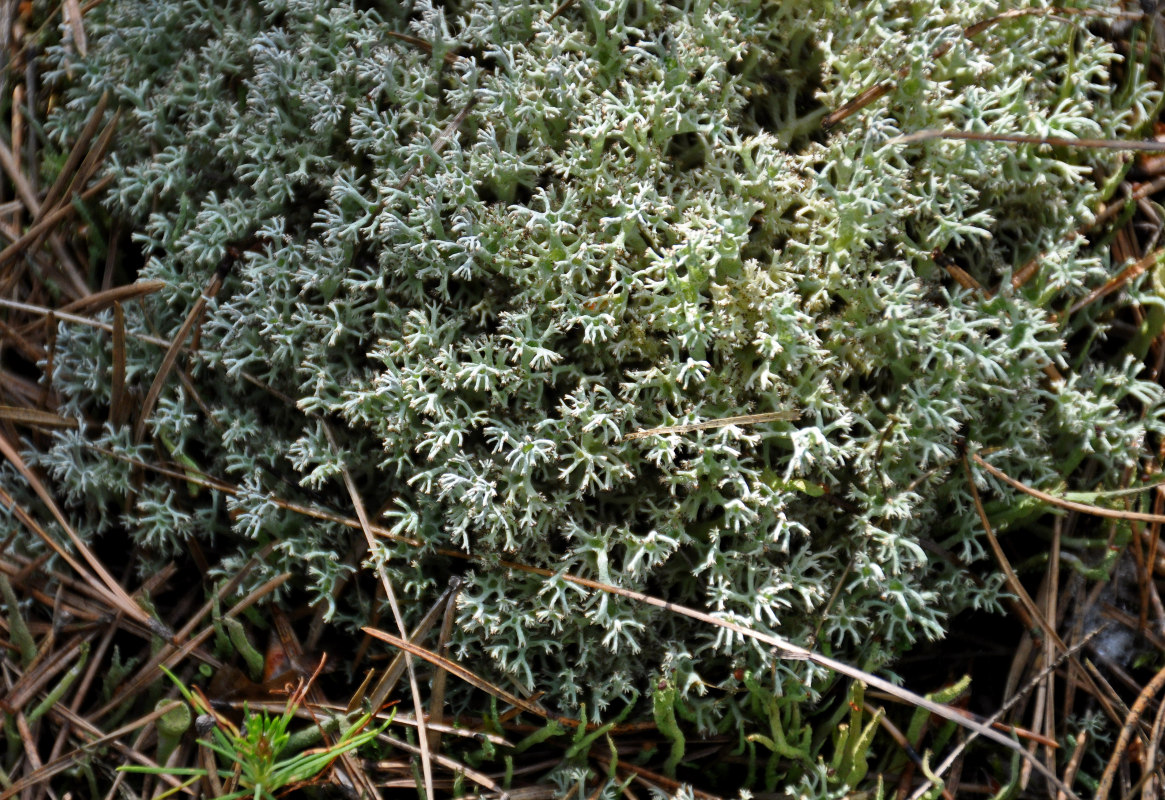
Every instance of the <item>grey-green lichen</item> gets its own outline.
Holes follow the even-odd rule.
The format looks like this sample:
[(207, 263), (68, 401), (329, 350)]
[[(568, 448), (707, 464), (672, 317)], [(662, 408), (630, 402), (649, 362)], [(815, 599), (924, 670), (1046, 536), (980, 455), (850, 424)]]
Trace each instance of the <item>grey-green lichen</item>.
[[(472, 554), (452, 654), (470, 667), (544, 693), (545, 704), (614, 713), (661, 674), (675, 683), (705, 730), (745, 712), (729, 692), (705, 692), (702, 683), (732, 687), (733, 666), (822, 688), (830, 678), (804, 664), (781, 664), (747, 641), (643, 605), (497, 566), (500, 557), (609, 582), (679, 602), (877, 667), (920, 639), (940, 637), (952, 612), (997, 605), (999, 580), (976, 584), (956, 562), (987, 575), (992, 569), (958, 458), (961, 439), (1018, 479), (1047, 486), (1086, 458), (1098, 474), (1115, 474), (1161, 424), (1161, 390), (1139, 379), (1136, 359), (1064, 349), (1073, 340), (1101, 354), (1103, 304), (1057, 322), (1053, 316), (1111, 275), (1105, 259), (1068, 234), (1088, 220), (1118, 155), (957, 140), (898, 145), (893, 136), (929, 128), (1089, 137), (1128, 137), (1160, 96), (1129, 64), (1123, 89), (1110, 78), (1119, 55), (1079, 19), (1040, 14), (1002, 20), (970, 40), (962, 31), (1007, 7), (992, 1), (579, 0), (568, 5), (530, 0), (337, 4), (318, 0), (115, 2), (89, 14), (90, 57), (50, 52), (69, 98), (49, 133), (70, 138), (106, 88), (124, 110), (107, 209), (132, 223), (146, 260), (139, 277), (165, 281), (165, 289), (126, 309), (130, 333), (172, 337), (231, 245), (242, 249), (186, 363), (196, 395), (173, 379), (149, 421), (150, 444), (134, 446), (126, 429), (66, 434), (39, 460), (73, 501), (89, 504), (85, 535), (126, 534), (151, 558), (171, 557), (196, 537), (231, 571), (267, 541), (277, 543), (266, 572), (292, 568), (341, 626), (365, 625), (373, 587), (359, 579), (333, 600), (354, 532), (282, 509), (273, 496), (352, 513), (339, 471), (346, 464), (378, 522), (424, 547), (383, 540), (383, 553), (415, 619), (461, 564), (435, 552), (448, 547)], [(109, 401), (110, 345), (105, 333), (62, 324), (51, 379), (69, 413), (101, 418)], [(123, 457), (154, 461), (176, 452), (243, 489), (235, 498), (151, 476), (119, 510), (136, 471)], [(936, 247), (954, 256), (983, 284), (995, 288), (1032, 255), (1044, 253), (1036, 280), (988, 299), (957, 286), (930, 259)], [(793, 408), (799, 419), (626, 441), (624, 433), (656, 426)], [(130, 385), (143, 394), (163, 357), (155, 345), (129, 338)], [(882, 79), (897, 88), (827, 132), (821, 117)], [(1012, 502), (1014, 491), (987, 480), (994, 501)], [(1045, 376), (1050, 364), (1067, 376), (1059, 386)], [(342, 446), (328, 445), (325, 419)]]

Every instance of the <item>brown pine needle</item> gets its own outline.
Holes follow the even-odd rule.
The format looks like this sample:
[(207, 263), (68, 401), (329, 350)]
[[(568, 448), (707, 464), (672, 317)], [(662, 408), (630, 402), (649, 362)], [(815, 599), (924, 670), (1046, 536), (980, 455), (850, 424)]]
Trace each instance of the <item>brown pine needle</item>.
[(225, 261), (215, 272), (206, 289), (195, 301), (181, 327), (170, 344), (157, 373), (142, 404), (137, 422), (134, 429), (133, 440), (136, 445), (144, 439), (148, 419), (168, 378), (176, 363), (182, 347), (194, 326), (201, 317), (202, 312), (210, 300), (216, 296), (222, 285), (229, 262)]
[[(456, 677), (512, 706), (545, 719), (554, 719), (561, 723), (575, 727), (579, 725), (579, 721), (554, 716), (544, 709), (517, 696), (481, 678), (468, 669), (455, 662), (441, 656), (420, 646), (384, 631), (365, 626), (362, 630), (369, 635), (379, 639), (445, 670)], [(423, 742), (426, 737), (419, 737)]]
[[(169, 632), (132, 599), (75, 532), (42, 482), (28, 467), (21, 456), (4, 435), (0, 432), (0, 452), (18, 471), (48, 509), (75, 548), (98, 578), (93, 578), (81, 564), (27, 515), (19, 514), (26, 525), (52, 548), (80, 575), (86, 578), (110, 605), (135, 620), (168, 637)], [(11, 499), (5, 494), (5, 504), (16, 505), (8, 503)]]
[(58, 428), (77, 428), (79, 422), (75, 419), (62, 417), (56, 414), (38, 409), (6, 405), (0, 405), (0, 419), (31, 426)]

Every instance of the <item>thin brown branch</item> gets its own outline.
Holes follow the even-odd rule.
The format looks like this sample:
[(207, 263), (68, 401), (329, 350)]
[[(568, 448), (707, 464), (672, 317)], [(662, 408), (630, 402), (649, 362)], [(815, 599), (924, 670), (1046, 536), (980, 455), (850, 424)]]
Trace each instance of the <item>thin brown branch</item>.
[(1091, 149), (1106, 149), (1122, 151), (1165, 152), (1165, 142), (1060, 137), (964, 131), (945, 129), (928, 129), (895, 137), (886, 141), (886, 145), (902, 145), (934, 140), (960, 140), (1028, 144)]
[(970, 458), (993, 476), (1022, 492), (1059, 508), (1099, 517), (1160, 523), (1165, 521), (1165, 516), (1141, 512), (1115, 510), (1071, 501), (1048, 494), (1015, 480), (987, 462), (976, 454), (970, 454)]

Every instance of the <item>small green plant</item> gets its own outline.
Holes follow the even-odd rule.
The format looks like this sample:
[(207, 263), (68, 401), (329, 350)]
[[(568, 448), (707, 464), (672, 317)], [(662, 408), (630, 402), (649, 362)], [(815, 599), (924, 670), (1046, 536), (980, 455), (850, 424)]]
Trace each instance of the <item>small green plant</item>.
[[(211, 741), (199, 740), (199, 744), (210, 749), (233, 767), (217, 769), (217, 775), (239, 789), (221, 796), (220, 800), (249, 797), (259, 800), (273, 799), (277, 791), (312, 781), (338, 757), (371, 741), (391, 724), (391, 718), (376, 728), (365, 730), (374, 712), (365, 713), (349, 724), (336, 743), (328, 747), (302, 747), (319, 734), (319, 727), (295, 733), (289, 730), (309, 685), (304, 682), (289, 696), (283, 713), (277, 716), (246, 711), (241, 725), (237, 727), (227, 719), (213, 710), (202, 695), (196, 695), (166, 668), (161, 667), (196, 713), (213, 715), (217, 724), (211, 731)], [(208, 769), (194, 767), (160, 767), (122, 766), (120, 771), (153, 774), (166, 774), (190, 777), (183, 787), (209, 775)], [(173, 794), (177, 788), (161, 796)]]

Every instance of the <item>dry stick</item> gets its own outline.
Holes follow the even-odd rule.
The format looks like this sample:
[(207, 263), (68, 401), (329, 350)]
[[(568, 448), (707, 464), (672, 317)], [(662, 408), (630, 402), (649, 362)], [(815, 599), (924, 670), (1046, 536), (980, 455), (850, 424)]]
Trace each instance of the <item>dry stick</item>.
[[(95, 451), (120, 460), (128, 464), (154, 472), (164, 476), (186, 481), (204, 488), (222, 492), (231, 496), (237, 496), (240, 492), (238, 487), (187, 467), (178, 470), (137, 459), (100, 447), (92, 447)], [(310, 518), (338, 524), (354, 529), (360, 530), (359, 520), (321, 509), (290, 502), (274, 496), (271, 501), (280, 508)], [(420, 540), (395, 534), (387, 528), (370, 524), (370, 529), (379, 537), (406, 544), (419, 548), (424, 545)]]
[(75, 181), (76, 185), (83, 186), (96, 172), (101, 165), (102, 160), (111, 144), (123, 112), (120, 108), (113, 116), (100, 135), (80, 166)]
[[(72, 712), (79, 713), (80, 707), (85, 700), (98, 671), (105, 662), (105, 656), (115, 636), (121, 627), (122, 621), (122, 615), (118, 614), (106, 628), (104, 634), (97, 646), (92, 651), (88, 668), (77, 687), (69, 707)], [(54, 760), (59, 756), (69, 737), (72, 732), (72, 726), (67, 722), (60, 727), (49, 756), (50, 760)], [(157, 586), (163, 585), (164, 581), (158, 581)], [(163, 575), (167, 580), (171, 576)]]
[[(484, 740), (501, 747), (514, 747), (515, 743), (509, 740), (505, 736), (480, 729), (472, 729), (445, 723), (437, 725), (429, 721), (420, 724), (410, 715), (382, 710), (371, 714), (373, 720), (390, 721), (404, 726), (418, 729), (431, 728), (446, 734), (480, 742)], [(325, 712), (334, 718), (347, 718), (362, 716), (364, 712), (360, 702), (344, 706), (326, 701), (307, 704), (290, 709), (292, 716), (310, 721), (319, 719), (319, 712)], [(224, 700), (224, 703), (232, 708), (241, 709), (245, 706), (252, 711), (266, 712), (277, 715), (288, 711), (286, 701), (242, 700)]]
[[(14, 563), (0, 562), (0, 573), (13, 577), (13, 585), (19, 585), (29, 598), (45, 605), (54, 605), (54, 597), (30, 584), (27, 579), (29, 574), (35, 571), (39, 575), (45, 561), (49, 560), (50, 552), (45, 554), (21, 567)], [(93, 604), (85, 601), (85, 595), (92, 599), (100, 599), (87, 584), (75, 584), (75, 591), (79, 596), (61, 604), (63, 611), (82, 623), (96, 623), (106, 621), (109, 615), (104, 609), (94, 608)], [(63, 584), (68, 582), (68, 576), (63, 576), (55, 571), (48, 571), (46, 576)]]
[(39, 384), (22, 375), (13, 373), (0, 368), (0, 389), (13, 399), (25, 405), (39, 405), (39, 399), (42, 395), (43, 389)]
[(548, 18), (547, 21), (549, 23), (562, 14), (576, 1), (574, 0), (564, 0), (553, 12)]
[(1122, 200), (1118, 202), (1112, 202), (1102, 207), (1094, 219), (1093, 226), (1101, 224), (1118, 215), (1129, 202), (1136, 202), (1155, 194), (1165, 188), (1165, 174), (1151, 181), (1142, 185)]
[(39, 211), (40, 205), (35, 192), (23, 174), (13, 153), (1, 139), (0, 142), (0, 166), (8, 176), (16, 189), (18, 195), (29, 213), (34, 215)]
[[(1143, 19), (1145, 14), (1133, 13), (1112, 13), (1052, 7), (1036, 9), (1021, 9), (1005, 12), (965, 28), (962, 35), (966, 39), (971, 39), (998, 23), (1008, 19), (1030, 15), (1045, 15), (1053, 13), (1060, 13), (1066, 15), (1102, 16), (1108, 18)], [(858, 95), (824, 118), (823, 127), (828, 128), (837, 124), (876, 100), (897, 88), (896, 80), (885, 80), (862, 91)], [(954, 41), (946, 41), (937, 46), (930, 54), (931, 61), (936, 61), (947, 53), (953, 46)], [(909, 76), (912, 67), (908, 63), (893, 74), (896, 79), (901, 80)]]
[[(1113, 149), (1156, 150), (1160, 143), (1133, 143), (1110, 140), (1088, 140), (1014, 136), (938, 131), (923, 131), (893, 139), (889, 142), (921, 141), (926, 138), (989, 138), (1002, 141), (1030, 141), (1034, 143), (1059, 144), (1066, 146), (1093, 146)], [(1142, 13), (1114, 13), (1075, 9), (1041, 8), (1011, 10), (965, 28), (963, 36), (969, 40), (1001, 21), (1031, 15), (1045, 15), (1051, 13), (1074, 14), (1086, 16), (1102, 16), (1110, 18), (1143, 19)], [(871, 86), (824, 118), (823, 127), (829, 128), (896, 88), (896, 82), (889, 80)], [(1011, 285), (1017, 289), (1033, 277), (1038, 268), (1040, 256), (1035, 256), (1012, 276)], [(1165, 178), (1159, 178), (1136, 194), (1140, 197), (1148, 196), (1165, 184)], [(1124, 204), (1112, 205), (1098, 216), (1093, 225), (1100, 224), (1109, 216), (1115, 215)], [(943, 43), (931, 55), (932, 60), (939, 58), (950, 49), (952, 43)], [(910, 69), (907, 65), (896, 73), (898, 80), (907, 77)], [(1100, 142), (1094, 145), (1086, 145), (1085, 142)], [(964, 283), (965, 288), (972, 288)]]
[[(1061, 599), (1059, 595), (1059, 583), (1061, 576), (1061, 554), (1063, 530), (1063, 520), (1058, 515), (1053, 521), (1053, 539), (1049, 564), (1046, 597), (1046, 616), (1052, 625), (1058, 629), (1061, 610)], [(1051, 736), (1055, 736), (1055, 672), (1049, 672), (1045, 682), (1041, 687), (1045, 709), (1044, 731)], [(1052, 663), (1056, 655), (1050, 639), (1046, 641), (1043, 655), (1044, 663)], [(1045, 749), (1045, 757), (1050, 766), (1054, 765), (1053, 747), (1057, 745)], [(1037, 721), (1033, 715), (1033, 722)]]
[[(1162, 739), (1165, 732), (1165, 703), (1159, 703), (1146, 752), (1144, 767), (1144, 774), (1147, 779), (1158, 769), (1157, 760), (1162, 756)], [(1156, 793), (1152, 792), (1152, 779), (1147, 783), (1143, 795), (1143, 800), (1151, 800), (1155, 797), (1160, 797), (1165, 789), (1165, 781), (1159, 773), (1156, 777), (1157, 782)]]
[(0, 702), (6, 713), (14, 713), (22, 709), (54, 677), (77, 661), (77, 655), (96, 632), (95, 628), (84, 635), (74, 636), (42, 660), (31, 665), (34, 669), (24, 670)]
[[(1087, 728), (1079, 732), (1075, 739), (1075, 746), (1064, 771), (1065, 778), (1065, 783), (1071, 785), (1082, 761), (1085, 749), (1084, 745), (1087, 738)], [(1057, 792), (1056, 800), (1064, 800), (1064, 796), (1061, 792)]]
[[(410, 35), (392, 31), (386, 31), (385, 35), (389, 37), (406, 43), (432, 56), (433, 47), (428, 41)], [(446, 52), (443, 57), (443, 61), (448, 65), (456, 65), (460, 57), (452, 52)]]
[(146, 296), (160, 290), (166, 286), (165, 281), (157, 280), (144, 280), (94, 293), (54, 310), (58, 314), (62, 312), (76, 314), (95, 314), (107, 308), (120, 303)]
[[(385, 670), (370, 694), (370, 705), (375, 709), (381, 708), (396, 685), (405, 669), (405, 653), (398, 653)], [(455, 590), (460, 584), (460, 578), (454, 578), (446, 589), (421, 620), (414, 628), (409, 640), (418, 644), (432, 628), (446, 603), (450, 600)]]
[(30, 528), (63, 558), (75, 571), (98, 589), (110, 605), (167, 638), (171, 635), (162, 623), (151, 616), (137, 604), (105, 568), (100, 561), (74, 531), (41, 481), (27, 466), (22, 458), (4, 435), (0, 431), (0, 451), (25, 479), (65, 532), (75, 548), (100, 580), (100, 585), (76, 559), (21, 510), (18, 514)]
[[(476, 102), (476, 98), (471, 98), (466, 105), (438, 135), (432, 144), (431, 148), (433, 155), (438, 155), (453, 137), (470, 112)], [(413, 166), (397, 184), (395, 188), (397, 192), (403, 191), (411, 180), (418, 174), (424, 166), (424, 159), (420, 159), (417, 164)]]
[(1094, 800), (1106, 800), (1111, 789), (1118, 768), (1126, 756), (1128, 747), (1138, 722), (1154, 696), (1165, 687), (1165, 668), (1161, 668), (1145, 686), (1133, 704), (1103, 773), (1094, 796)]
[[(891, 737), (910, 763), (909, 767), (902, 770), (899, 775), (898, 786), (894, 793), (895, 797), (902, 798), (909, 784), (913, 781), (914, 771), (925, 766), (913, 743), (908, 740), (905, 735), (888, 717), (884, 710), (879, 710), (872, 707), (868, 698), (873, 695), (867, 695), (867, 700), (863, 702), (862, 707), (866, 714), (871, 718), (877, 718), (880, 728)], [(944, 800), (953, 800), (945, 784), (941, 789)], [(916, 740), (920, 741), (926, 730), (926, 726), (922, 726)]]
[[(991, 299), (994, 293), (986, 289), (969, 274), (957, 265), (952, 258), (948, 256), (939, 248), (935, 248), (932, 252), (932, 259), (946, 270), (949, 275), (961, 286), (966, 289), (980, 294), (986, 299)], [(1058, 386), (1064, 382), (1063, 377), (1054, 364), (1049, 360), (1042, 368), (1052, 386)]]
[(75, 428), (79, 427), (78, 419), (66, 418), (53, 413), (32, 408), (17, 406), (0, 405), (0, 420), (7, 420), (18, 424), (54, 428)]
[[(340, 467), (342, 476), (368, 545), (368, 556), (374, 561), (377, 574), (385, 591), (398, 628), (402, 636), (408, 637), (409, 633), (404, 623), (396, 597), (394, 588), (384, 567), (384, 559), (377, 556), (374, 536), (370, 528), (364, 504), (346, 465), (341, 458)], [(427, 800), (434, 800), (432, 765), (427, 734), (422, 730), (418, 737)], [(406, 657), (405, 663), (410, 679), (410, 685), (417, 721), (424, 720), (423, 705), (412, 659)], [(329, 424), (323, 422), (324, 431), (330, 445), (339, 458), (340, 452)]]
[(79, 0), (63, 0), (61, 10), (64, 23), (68, 25), (72, 38), (72, 42), (78, 54), (83, 58), (87, 57), (88, 45), (83, 23), (82, 12)]
[(554, 715), (537, 705), (521, 698), (481, 678), (471, 671), (457, 663), (413, 643), (391, 634), (371, 627), (365, 627), (361, 629), (369, 635), (386, 642), (412, 655), (419, 657), (452, 674), (469, 684), (496, 697), (506, 703), (527, 712), (548, 720), (553, 720), (565, 725), (576, 727), (580, 725), (580, 721)]
[(43, 347), (39, 343), (35, 344), (26, 337), (23, 332), (19, 332), (0, 319), (0, 340), (13, 344), (25, 357), (34, 363), (44, 360), (48, 357)]
[[(1156, 548), (1161, 533), (1159, 525), (1148, 525), (1149, 551), (1144, 553), (1144, 547), (1142, 525), (1130, 524), (1132, 535), (1132, 551), (1135, 561), (1138, 590), (1138, 606), (1139, 610), (1137, 622), (1133, 629), (1150, 637), (1154, 635), (1148, 625), (1148, 617), (1150, 606), (1150, 588), (1153, 582), (1154, 563), (1157, 555)], [(1163, 496), (1159, 488), (1153, 493), (1152, 508), (1155, 513), (1161, 513)]]
[[(432, 758), (439, 764), (457, 773), (461, 773), (467, 778), (491, 791), (498, 792), (501, 797), (505, 797), (507, 793), (504, 788), (487, 775), (472, 769), (465, 765), (449, 757), (438, 754), (434, 754)], [(407, 752), (418, 754), (423, 753), (422, 749), (383, 733), (377, 736), (377, 740), (382, 740), (394, 748)], [(423, 731), (419, 736), (419, 740), (424, 741)]]

